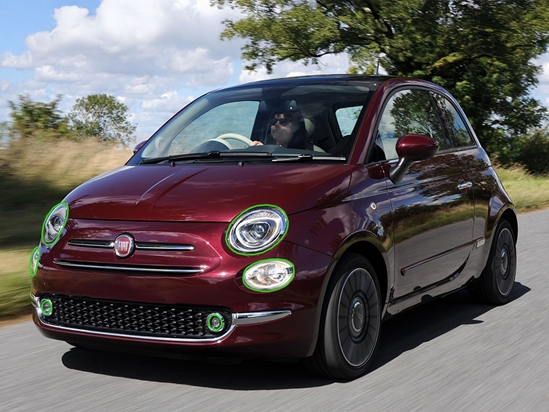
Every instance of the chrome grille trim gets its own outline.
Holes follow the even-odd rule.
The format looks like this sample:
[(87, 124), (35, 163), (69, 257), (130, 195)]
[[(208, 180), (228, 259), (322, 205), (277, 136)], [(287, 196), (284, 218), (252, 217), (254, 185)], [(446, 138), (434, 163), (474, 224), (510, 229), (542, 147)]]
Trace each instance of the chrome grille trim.
[(68, 241), (68, 244), (72, 246), (88, 247), (97, 248), (114, 248), (114, 241), (91, 240), (79, 239), (72, 239)]
[(53, 260), (56, 264), (64, 267), (88, 269), (110, 270), (119, 271), (155, 272), (157, 273), (180, 274), (196, 274), (204, 272), (204, 268), (167, 268), (159, 267), (123, 265), (101, 264), (89, 262), (77, 262), (62, 260)]
[(136, 250), (150, 250), (173, 251), (192, 251), (196, 248), (191, 245), (186, 245), (166, 244), (150, 243), (140, 242), (136, 242)]
[[(151, 242), (136, 242), (135, 246), (137, 250), (147, 250), (170, 251), (192, 251), (196, 248), (192, 245), (166, 244)], [(80, 239), (72, 239), (67, 242), (71, 246), (85, 247), (96, 248), (105, 248), (114, 249), (114, 241), (106, 240)]]

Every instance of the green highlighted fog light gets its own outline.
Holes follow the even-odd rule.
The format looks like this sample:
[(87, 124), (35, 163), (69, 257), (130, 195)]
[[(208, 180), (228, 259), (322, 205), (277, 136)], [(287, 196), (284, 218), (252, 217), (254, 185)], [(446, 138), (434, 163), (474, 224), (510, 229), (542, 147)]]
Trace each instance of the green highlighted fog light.
[(33, 250), (30, 257), (28, 267), (31, 277), (33, 277), (36, 275), (40, 258), (40, 249), (37, 245)]
[(61, 202), (50, 210), (44, 221), (42, 228), (42, 242), (47, 246), (53, 246), (60, 237), (67, 222), (69, 213), (68, 208), (68, 204), (65, 202)]
[(211, 313), (207, 318), (207, 326), (211, 332), (218, 332), (222, 330), (223, 330), (225, 323), (224, 318), (218, 313)]
[(40, 304), (40, 309), (43, 315), (48, 316), (52, 314), (53, 310), (53, 304), (50, 299), (43, 299)]
[(292, 281), (295, 275), (295, 266), (287, 259), (268, 259), (257, 262), (247, 267), (244, 271), (242, 280), (245, 286), (254, 291), (259, 292), (273, 292), (284, 288)]

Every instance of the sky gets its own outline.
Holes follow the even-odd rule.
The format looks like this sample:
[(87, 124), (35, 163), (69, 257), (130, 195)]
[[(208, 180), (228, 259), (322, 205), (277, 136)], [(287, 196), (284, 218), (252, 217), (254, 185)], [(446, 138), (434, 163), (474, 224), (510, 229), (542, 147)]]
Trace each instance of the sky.
[[(10, 111), (8, 101), (18, 102), (18, 95), (28, 94), (33, 101), (50, 102), (62, 95), (58, 108), (65, 114), (69, 113), (76, 100), (91, 94), (110, 94), (128, 106), (129, 119), (136, 128), (136, 142), (145, 140), (179, 109), (192, 100), (211, 90), (270, 77), (283, 77), (308, 74), (345, 73), (350, 62), (346, 56), (325, 56), (318, 65), (305, 66), (301, 63), (283, 62), (278, 64), (270, 76), (263, 68), (253, 73), (244, 69), (245, 63), (240, 58), (243, 40), (220, 40), (219, 36), (225, 19), (237, 20), (240, 16), (238, 11), (227, 8), (221, 9), (210, 6), (210, 0), (0, 0), (0, 122), (8, 120)], [(537, 88), (531, 92), (533, 96), (549, 108), (549, 54), (541, 57), (537, 62), (544, 70)]]

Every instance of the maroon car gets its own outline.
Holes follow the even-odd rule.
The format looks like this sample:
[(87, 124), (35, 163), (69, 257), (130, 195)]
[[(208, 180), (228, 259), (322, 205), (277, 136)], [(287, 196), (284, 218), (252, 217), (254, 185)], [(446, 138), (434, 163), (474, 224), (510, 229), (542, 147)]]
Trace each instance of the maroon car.
[(425, 81), (399, 78), (334, 75), (270, 80), (242, 85), (206, 94), (185, 107), (139, 148), (126, 165), (98, 176), (75, 189), (45, 217), (40, 244), (30, 256), (34, 321), (45, 336), (89, 348), (178, 356), (301, 358), (315, 371), (339, 379), (355, 378), (366, 371), (377, 347), (382, 320), (424, 301), (467, 287), (478, 300), (495, 305), (509, 301), (515, 279), (517, 223), (514, 207), (458, 103), (443, 88)]

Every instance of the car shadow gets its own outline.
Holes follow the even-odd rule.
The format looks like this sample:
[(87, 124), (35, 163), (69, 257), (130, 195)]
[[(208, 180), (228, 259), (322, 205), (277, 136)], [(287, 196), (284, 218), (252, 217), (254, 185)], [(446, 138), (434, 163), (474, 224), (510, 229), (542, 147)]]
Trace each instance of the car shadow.
[[(254, 360), (246, 360), (239, 363), (229, 362), (211, 362), (162, 358), (137, 355), (95, 351), (77, 347), (73, 347), (62, 356), (63, 365), (69, 369), (146, 381), (171, 383), (202, 387), (236, 390), (274, 390), (316, 387), (332, 384), (334, 380), (319, 377), (310, 373), (298, 362), (285, 363)], [(384, 323), (378, 351), (368, 373), (382, 367), (402, 354), (444, 334), (462, 325), (471, 325), (483, 323), (476, 318), (496, 307), (474, 303), (466, 291), (460, 291), (444, 298), (435, 300), (395, 317)], [(518, 299), (531, 290), (520, 283), (516, 283), (513, 291), (512, 300)]]
[[(437, 299), (394, 317), (382, 324), (382, 332), (376, 356), (370, 367), (369, 373), (385, 365), (402, 354), (438, 337), (462, 325), (473, 325), (483, 323), (478, 318), (482, 315), (498, 307), (490, 305), (481, 304), (474, 301), (466, 290), (462, 290), (441, 299)], [(528, 293), (531, 289), (516, 281), (508, 304)]]

